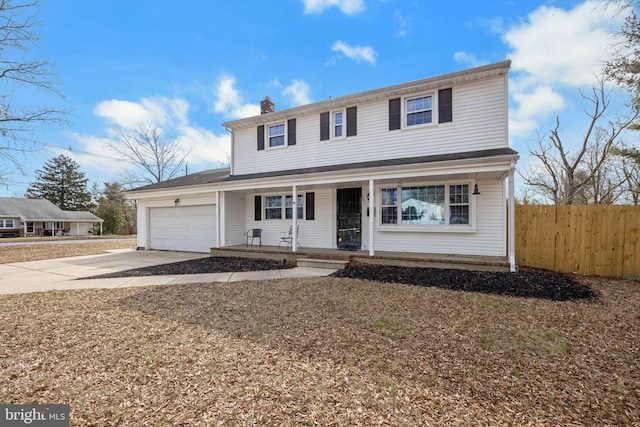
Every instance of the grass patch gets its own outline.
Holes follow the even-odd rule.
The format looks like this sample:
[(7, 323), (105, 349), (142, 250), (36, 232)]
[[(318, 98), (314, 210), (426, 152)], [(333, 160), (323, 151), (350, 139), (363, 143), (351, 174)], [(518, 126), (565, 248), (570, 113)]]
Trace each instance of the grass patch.
[[(68, 238), (66, 243), (49, 243), (25, 245), (0, 246), (0, 263), (11, 263), (44, 260), (48, 259), (100, 254), (108, 250), (123, 249), (136, 249), (136, 239), (123, 240), (113, 239), (88, 242), (75, 242), (76, 239)], [(34, 242), (34, 238), (25, 238), (21, 239), (1, 239), (0, 243), (8, 243), (13, 240), (23, 240)], [(58, 242), (62, 238), (52, 238), (51, 242)]]

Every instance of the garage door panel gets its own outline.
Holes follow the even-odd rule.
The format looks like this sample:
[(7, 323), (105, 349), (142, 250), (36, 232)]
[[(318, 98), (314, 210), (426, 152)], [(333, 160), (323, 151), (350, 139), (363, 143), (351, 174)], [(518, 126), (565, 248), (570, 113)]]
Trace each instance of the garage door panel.
[(154, 249), (199, 252), (209, 252), (211, 247), (215, 247), (216, 239), (216, 216), (215, 205), (200, 205), (195, 206), (151, 208), (149, 216), (150, 220), (150, 248)]

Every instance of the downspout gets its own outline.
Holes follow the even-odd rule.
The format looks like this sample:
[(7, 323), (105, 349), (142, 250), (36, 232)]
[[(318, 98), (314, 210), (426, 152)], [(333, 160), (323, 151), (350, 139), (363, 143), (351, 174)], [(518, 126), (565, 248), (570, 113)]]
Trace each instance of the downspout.
[(220, 197), (219, 190), (217, 190), (216, 193), (216, 248), (220, 248)]
[(370, 178), (369, 183), (369, 199), (368, 203), (369, 215), (369, 256), (375, 256), (374, 233), (375, 219), (374, 217), (375, 203), (374, 180)]
[(515, 183), (514, 177), (515, 171), (515, 162), (512, 160), (508, 178), (509, 193), (508, 197), (509, 201), (508, 208), (508, 252), (510, 268), (510, 272), (516, 272), (517, 268), (515, 258), (515, 191), (514, 187)]
[[(292, 252), (297, 252), (297, 186), (293, 184), (292, 193)], [(285, 208), (286, 211), (286, 205)]]

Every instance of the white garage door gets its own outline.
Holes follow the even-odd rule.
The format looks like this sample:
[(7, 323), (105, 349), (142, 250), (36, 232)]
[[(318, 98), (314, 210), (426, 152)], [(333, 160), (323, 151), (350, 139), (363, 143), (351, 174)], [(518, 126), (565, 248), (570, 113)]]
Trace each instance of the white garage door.
[(173, 207), (151, 208), (149, 213), (150, 227), (150, 248), (158, 250), (169, 250), (193, 252), (209, 252), (216, 243), (216, 216), (215, 205), (200, 205), (196, 206)]

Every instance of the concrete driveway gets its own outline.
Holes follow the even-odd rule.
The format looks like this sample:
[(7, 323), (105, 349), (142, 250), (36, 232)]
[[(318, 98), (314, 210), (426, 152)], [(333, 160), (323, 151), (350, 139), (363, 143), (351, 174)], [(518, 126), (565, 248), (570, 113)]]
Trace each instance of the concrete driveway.
[(139, 251), (128, 249), (110, 250), (105, 254), (53, 259), (47, 260), (4, 264), (0, 264), (0, 294), (11, 294), (57, 290), (91, 288), (115, 288), (137, 286), (214, 282), (228, 282), (244, 280), (256, 280), (322, 276), (330, 274), (333, 270), (297, 267), (293, 269), (234, 273), (223, 273), (134, 277), (99, 279), (83, 279), (87, 277), (143, 267), (206, 257), (210, 254), (164, 251)]

